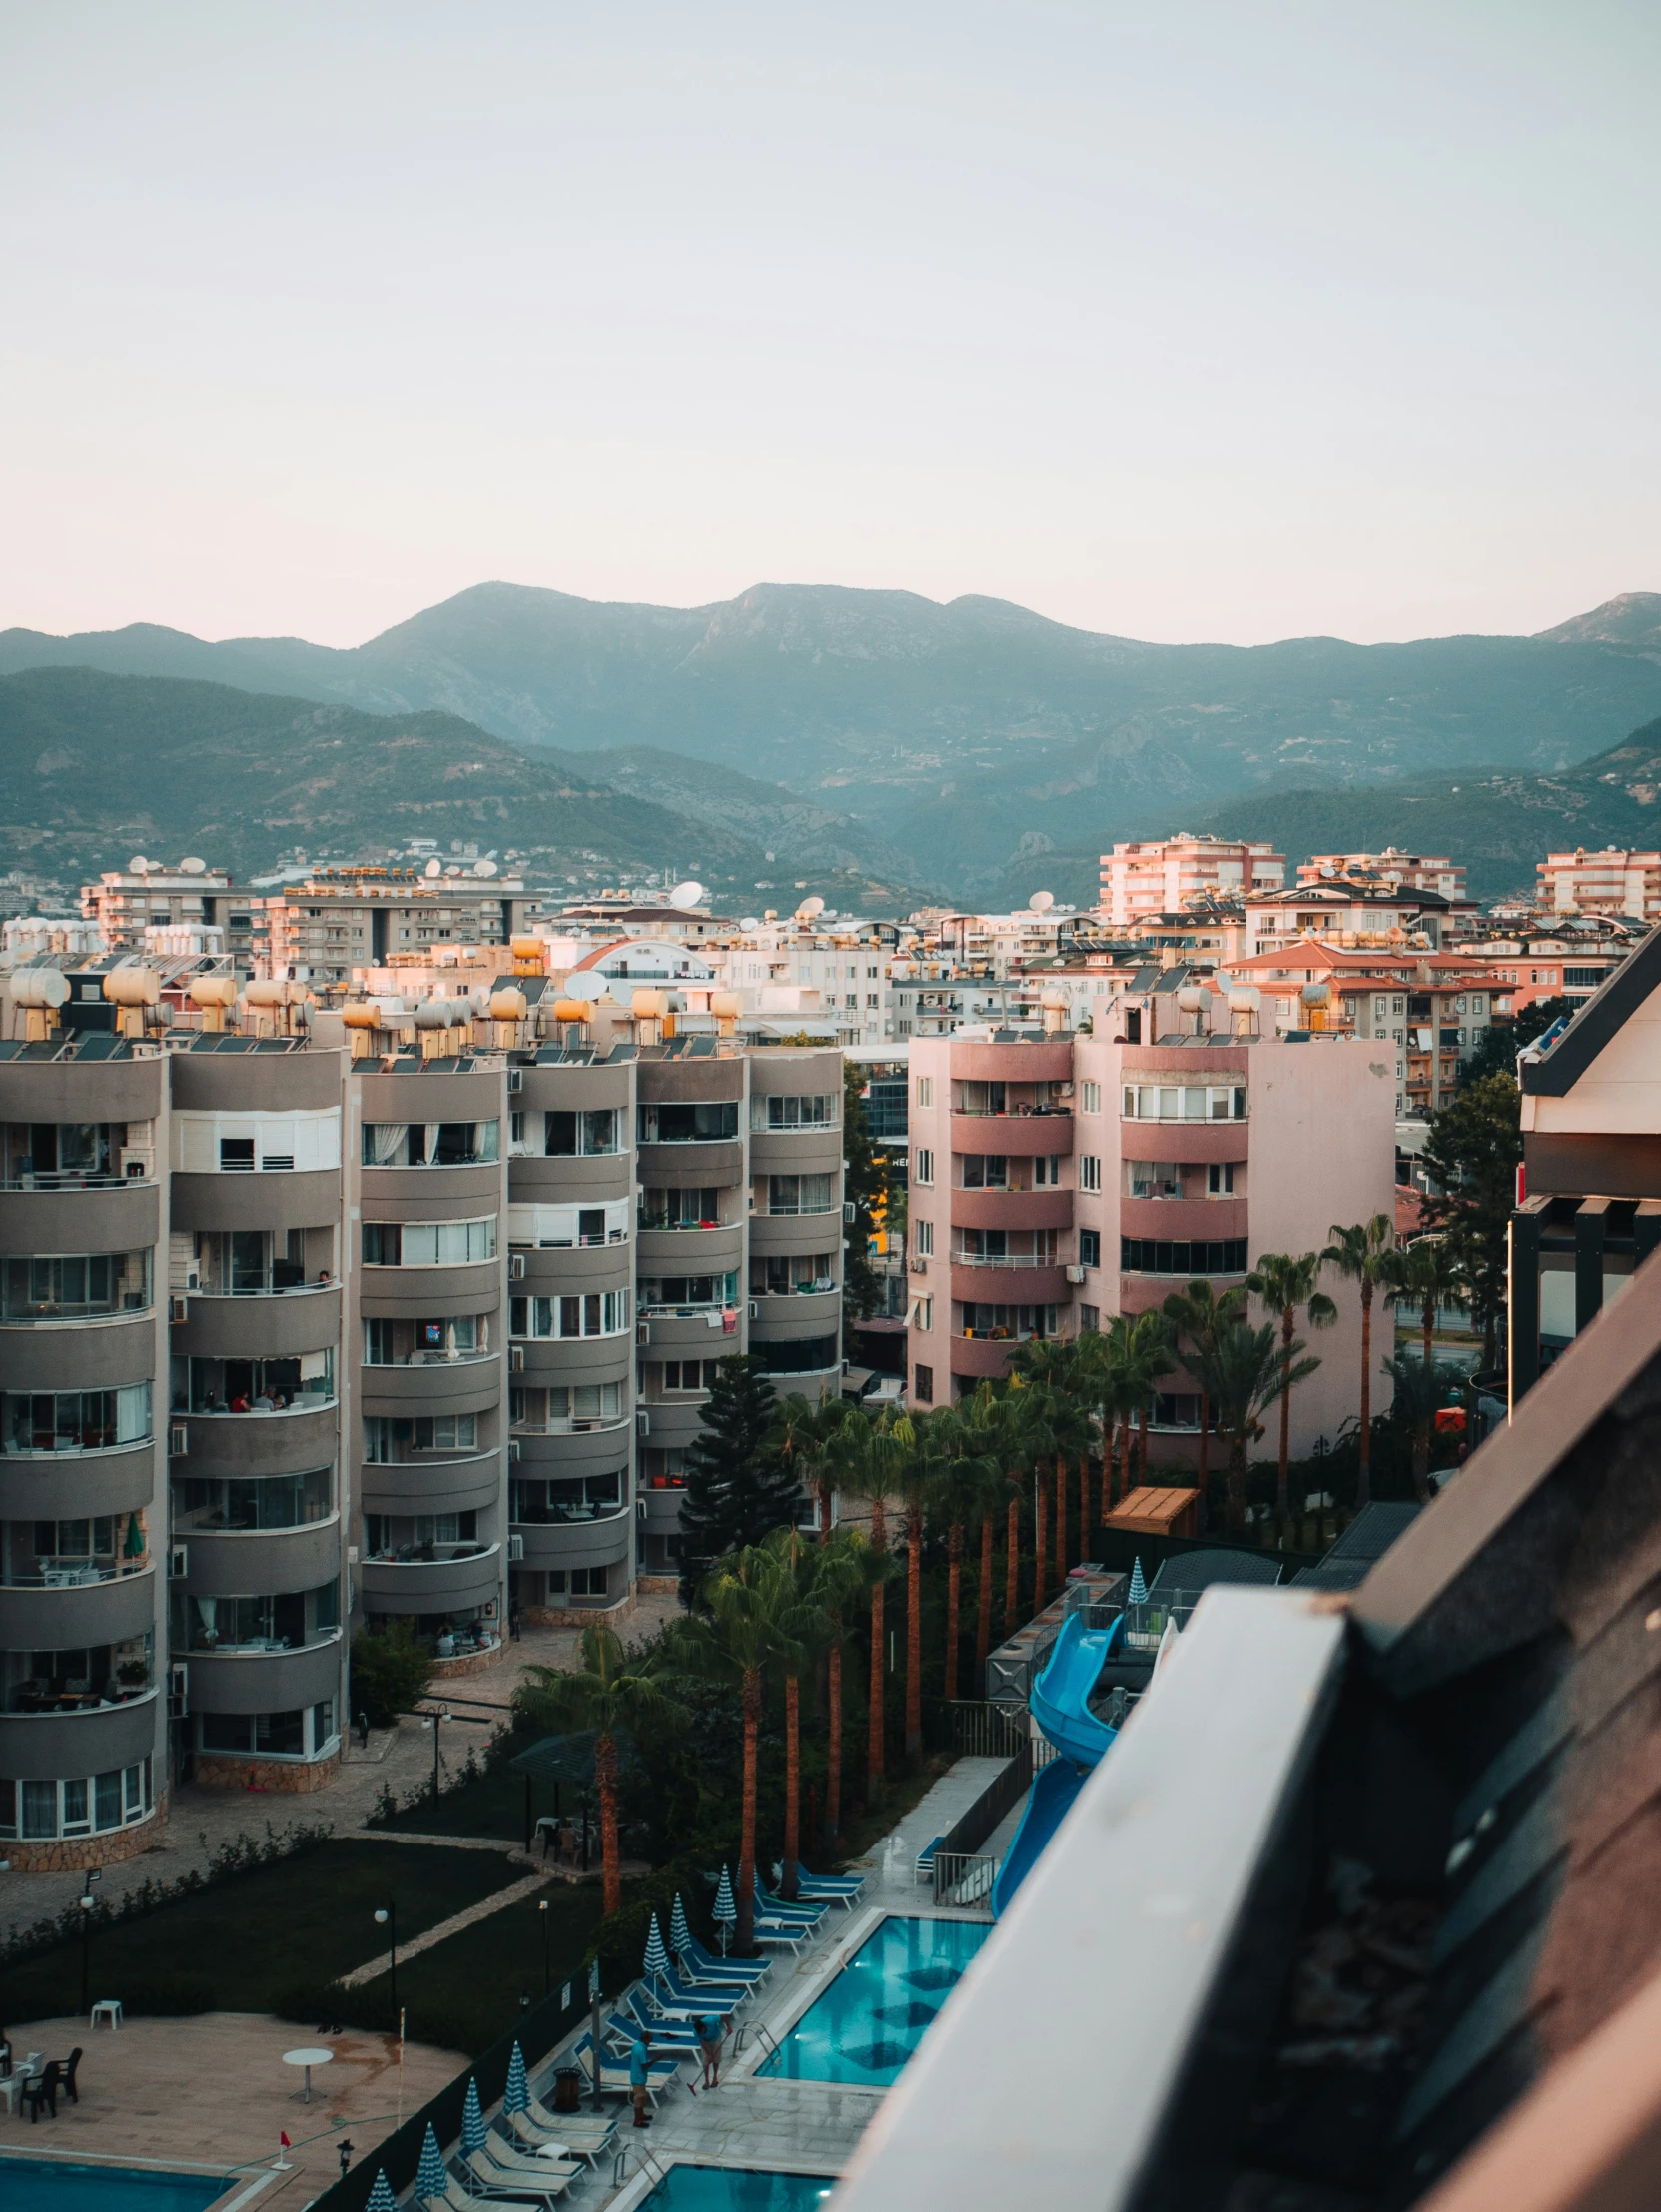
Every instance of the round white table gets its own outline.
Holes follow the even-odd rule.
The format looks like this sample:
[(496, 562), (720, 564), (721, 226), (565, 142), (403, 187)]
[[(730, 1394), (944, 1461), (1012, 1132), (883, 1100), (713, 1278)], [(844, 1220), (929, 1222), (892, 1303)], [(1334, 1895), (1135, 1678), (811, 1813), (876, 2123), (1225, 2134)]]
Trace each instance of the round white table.
[(283, 2055), (285, 2063), (303, 2068), (305, 2081), (305, 2102), (310, 2103), (311, 2087), (310, 2073), (314, 2066), (322, 2066), (331, 2063), (336, 2053), (326, 2047), (306, 2047), (293, 2050)]

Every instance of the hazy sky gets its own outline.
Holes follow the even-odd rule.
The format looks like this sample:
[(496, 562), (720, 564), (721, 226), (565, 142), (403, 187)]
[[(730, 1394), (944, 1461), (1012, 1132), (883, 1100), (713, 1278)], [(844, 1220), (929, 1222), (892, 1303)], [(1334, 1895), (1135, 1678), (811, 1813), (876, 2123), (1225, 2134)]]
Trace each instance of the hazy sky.
[(499, 577), (595, 597), (702, 603), (768, 578), (1000, 595), (1084, 626), (1166, 640), (1537, 629), (1626, 589), (1661, 588), (1657, 207), (1661, 205), (1661, 10), (1589, 1), (1290, 6), (1186, 0), (801, 6), (469, 4), (0, 0), (0, 623), (64, 630), (152, 619), (211, 635), (284, 632), (351, 644), (474, 581)]

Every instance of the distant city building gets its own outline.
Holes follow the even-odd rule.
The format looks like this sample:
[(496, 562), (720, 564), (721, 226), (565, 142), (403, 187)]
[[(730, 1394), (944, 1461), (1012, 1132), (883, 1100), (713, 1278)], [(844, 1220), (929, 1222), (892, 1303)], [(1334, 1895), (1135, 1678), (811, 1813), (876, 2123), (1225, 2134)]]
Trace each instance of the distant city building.
[(1244, 952), (1247, 958), (1269, 946), (1297, 937), (1313, 937), (1350, 947), (1378, 945), (1400, 947), (1411, 941), (1436, 949), (1449, 925), (1475, 913), (1474, 902), (1454, 902), (1439, 892), (1390, 884), (1378, 877), (1337, 877), (1249, 895), (1245, 901)]
[(1282, 887), (1285, 881), (1286, 859), (1267, 842), (1225, 840), (1210, 836), (1181, 833), (1163, 840), (1119, 843), (1101, 859), (1101, 912), (1111, 927), (1122, 928), (1149, 914), (1179, 913), (1198, 897), (1239, 898), (1251, 892)]
[(246, 966), (253, 954), (255, 901), (234, 886), (230, 874), (191, 856), (172, 867), (136, 857), (127, 870), (104, 872), (95, 883), (81, 887), (81, 915), (98, 926), (103, 947), (113, 953), (146, 951), (148, 931), (188, 929), (223, 932), (218, 947)]
[(266, 897), (254, 917), (256, 967), (262, 975), (339, 993), (351, 985), (354, 969), (383, 964), (395, 955), (430, 953), (443, 946), (507, 947), (523, 919), (525, 888), (520, 879), (500, 875), (489, 861), (444, 865), (434, 858), (420, 870), (388, 866), (325, 867)]
[(1391, 846), (1380, 851), (1316, 855), (1298, 865), (1296, 873), (1298, 885), (1311, 884), (1333, 877), (1374, 878), (1389, 887), (1433, 892), (1454, 903), (1466, 899), (1466, 870), (1446, 856), (1409, 855)]
[(1598, 851), (1553, 851), (1537, 865), (1540, 906), (1550, 913), (1626, 915), (1649, 923), (1661, 919), (1661, 851), (1622, 850), (1611, 847)]

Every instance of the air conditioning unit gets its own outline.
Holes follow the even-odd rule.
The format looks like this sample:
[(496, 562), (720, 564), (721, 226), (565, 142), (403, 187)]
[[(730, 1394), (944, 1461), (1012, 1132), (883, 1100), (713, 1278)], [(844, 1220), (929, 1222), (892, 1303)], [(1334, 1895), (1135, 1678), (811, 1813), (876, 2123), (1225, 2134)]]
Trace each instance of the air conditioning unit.
[(926, 1275), (928, 1270), (928, 1262), (926, 1256), (916, 1255), (909, 1260), (909, 1272), (918, 1275)]
[(1071, 1264), (1065, 1268), (1066, 1280), (1071, 1284), (1083, 1285), (1087, 1278), (1087, 1270), (1083, 1265)]
[(646, 1346), (650, 1344), (651, 1339), (649, 1322), (640, 1320), (637, 1324), (636, 1339), (638, 1346)]
[(180, 1457), (188, 1454), (189, 1436), (188, 1426), (183, 1423), (171, 1423), (169, 1429), (169, 1457)]
[(516, 1344), (509, 1347), (509, 1371), (515, 1373), (522, 1372), (524, 1367), (524, 1355), (522, 1346)]
[(150, 1180), (155, 1178), (155, 1151), (149, 1147), (122, 1147), (119, 1154), (119, 1165), (122, 1179)]
[(524, 1084), (524, 1070), (520, 1067), (514, 1066), (508, 1068), (506, 1076), (506, 1087), (509, 1093), (517, 1093), (522, 1092)]
[(182, 1544), (170, 1546), (168, 1558), (168, 1574), (170, 1579), (183, 1579), (189, 1574), (188, 1555), (188, 1546)]
[(168, 1671), (168, 1702), (169, 1718), (182, 1719), (188, 1716), (188, 1664), (184, 1662), (171, 1662)]
[(518, 1563), (523, 1561), (524, 1555), (524, 1541), (522, 1535), (510, 1533), (508, 1539), (508, 1558), (510, 1562)]
[(521, 1446), (518, 1439), (510, 1439), (507, 1448), (507, 1455), (510, 1464), (519, 1462), (521, 1458)]
[(638, 1437), (644, 1437), (650, 1434), (650, 1417), (648, 1409), (644, 1407), (637, 1407), (636, 1412), (636, 1432)]
[(748, 1316), (751, 1321), (757, 1320), (760, 1316), (759, 1301), (751, 1299), (748, 1303)]
[(510, 1280), (523, 1280), (526, 1272), (526, 1259), (522, 1253), (510, 1253), (508, 1261), (508, 1275)]

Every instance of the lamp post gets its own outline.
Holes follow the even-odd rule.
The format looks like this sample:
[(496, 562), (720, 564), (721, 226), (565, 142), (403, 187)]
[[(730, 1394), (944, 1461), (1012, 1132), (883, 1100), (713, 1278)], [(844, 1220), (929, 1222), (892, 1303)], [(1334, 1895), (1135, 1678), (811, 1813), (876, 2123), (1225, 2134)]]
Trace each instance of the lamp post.
[(544, 2000), (548, 1998), (551, 1989), (550, 1974), (549, 1939), (549, 1906), (547, 1898), (539, 1900), (539, 1913), (542, 1933)]
[(439, 1799), (439, 1752), (441, 1723), (451, 1718), (446, 1708), (438, 1712), (422, 1717), (422, 1727), (431, 1729), (433, 1741), (432, 1802), (436, 1813)]
[(101, 1881), (101, 1871), (91, 1870), (87, 1874), (83, 1892), (78, 1901), (82, 1912), (83, 1956), (80, 2010), (84, 2016), (90, 2007), (90, 1942), (91, 1919), (95, 1901), (92, 1893), (92, 1884)]
[(397, 1985), (396, 1925), (396, 1901), (390, 1901), (388, 1905), (376, 1910), (374, 1916), (376, 1923), (389, 1927), (392, 2007), (395, 2029), (398, 2023), (399, 2015)]

